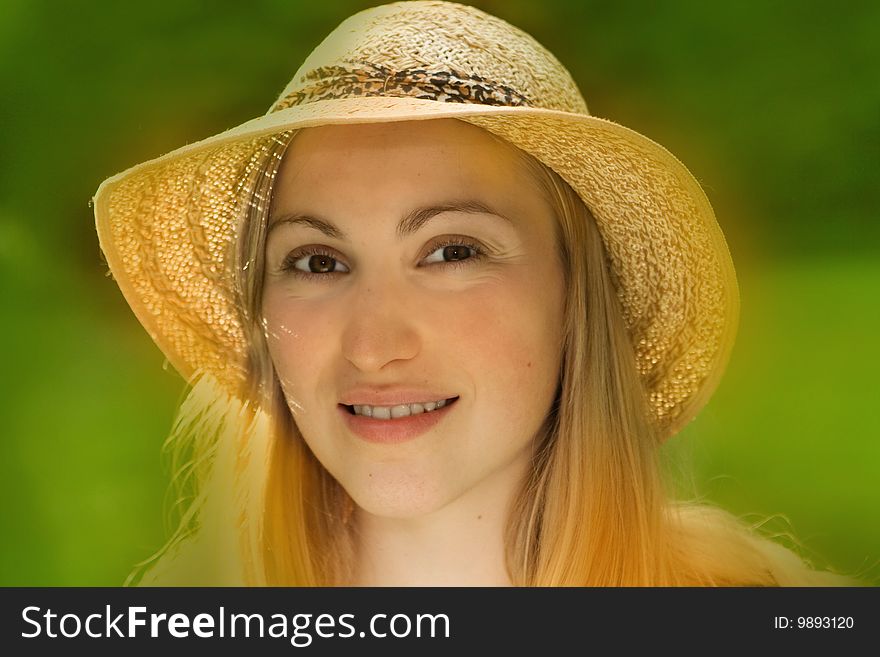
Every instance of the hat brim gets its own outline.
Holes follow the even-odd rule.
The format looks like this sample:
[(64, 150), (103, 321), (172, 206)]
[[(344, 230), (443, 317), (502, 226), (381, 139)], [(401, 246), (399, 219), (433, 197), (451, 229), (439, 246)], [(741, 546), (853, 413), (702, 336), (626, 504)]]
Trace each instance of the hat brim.
[(739, 313), (739, 294), (730, 254), (707, 197), (688, 169), (663, 147), (631, 129), (598, 117), (544, 109), (441, 102), (412, 98), (370, 97), (323, 100), (271, 113), (113, 176), (100, 185), (94, 199), (98, 238), (111, 271), (132, 310), (174, 367), (188, 380), (199, 372), (209, 372), (230, 390), (238, 390), (244, 377), (245, 340), (229, 281), (229, 255), (241, 202), (239, 186), (256, 149), (279, 132), (326, 125), (456, 118), (484, 128), (536, 157), (568, 182), (592, 211), (604, 240), (635, 351), (637, 365), (649, 394), (651, 406), (666, 438), (678, 432), (703, 407), (718, 384), (733, 345)]

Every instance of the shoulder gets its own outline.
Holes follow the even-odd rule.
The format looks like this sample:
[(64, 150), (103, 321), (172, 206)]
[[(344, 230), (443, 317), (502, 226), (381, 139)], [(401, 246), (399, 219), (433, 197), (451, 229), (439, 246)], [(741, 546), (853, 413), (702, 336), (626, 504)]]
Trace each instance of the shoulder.
[(792, 550), (758, 533), (756, 529), (727, 511), (710, 505), (688, 502), (677, 502), (670, 505), (669, 514), (678, 561), (678, 579), (686, 585), (737, 586), (822, 587), (860, 585), (856, 580), (839, 574), (814, 569), (808, 562)]
[(137, 585), (143, 587), (165, 586), (176, 587), (204, 587), (227, 586), (231, 587), (243, 585), (237, 569), (217, 550), (213, 550), (195, 538), (190, 537), (173, 544), (166, 548), (150, 563), (146, 564)]

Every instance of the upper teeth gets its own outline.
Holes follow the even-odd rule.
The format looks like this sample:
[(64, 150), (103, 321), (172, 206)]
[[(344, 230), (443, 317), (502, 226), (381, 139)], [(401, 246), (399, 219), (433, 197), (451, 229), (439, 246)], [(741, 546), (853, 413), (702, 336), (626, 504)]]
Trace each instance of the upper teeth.
[(355, 415), (361, 415), (378, 419), (393, 419), (431, 411), (446, 405), (447, 401), (445, 399), (431, 402), (388, 406), (353, 405)]

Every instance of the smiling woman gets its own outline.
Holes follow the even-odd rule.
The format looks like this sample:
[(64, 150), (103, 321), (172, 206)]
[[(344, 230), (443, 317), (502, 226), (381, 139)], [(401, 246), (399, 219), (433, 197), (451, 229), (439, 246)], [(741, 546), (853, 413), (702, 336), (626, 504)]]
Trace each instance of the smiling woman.
[(270, 227), (262, 303), (270, 356), (294, 419), (311, 451), (355, 502), (358, 544), (355, 583), (454, 583), (462, 578), (481, 584), (507, 584), (502, 537), (507, 509), (532, 460), (534, 438), (546, 422), (555, 395), (561, 363), (564, 276), (556, 242), (552, 208), (514, 150), (472, 125), (448, 120), (313, 128), (295, 136), (276, 180), (272, 211), (286, 218)]
[(473, 8), (442, 2), (406, 2), (370, 9), (347, 20), (313, 52), (266, 116), (118, 175), (102, 184), (95, 201), (98, 231), (108, 263), (137, 316), (192, 387), (169, 442), (176, 453), (184, 512), (178, 531), (141, 576), (144, 583), (286, 585), (834, 585), (849, 580), (811, 570), (796, 555), (755, 534), (722, 510), (668, 499), (659, 472), (658, 449), (702, 408), (718, 383), (732, 345), (739, 302), (730, 257), (708, 201), (691, 174), (664, 149), (636, 132), (589, 115), (579, 90), (562, 65), (528, 35)]

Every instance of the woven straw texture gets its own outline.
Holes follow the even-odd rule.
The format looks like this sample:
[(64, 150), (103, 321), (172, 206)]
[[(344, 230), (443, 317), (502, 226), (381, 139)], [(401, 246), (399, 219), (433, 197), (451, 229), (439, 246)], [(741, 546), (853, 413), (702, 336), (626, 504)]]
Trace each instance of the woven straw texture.
[(585, 101), (567, 71), (548, 51), (525, 33), (474, 8), (445, 2), (405, 2), (369, 9), (346, 20), (315, 49), (266, 114), (233, 129), (132, 168), (102, 183), (95, 197), (96, 226), (108, 265), (135, 314), (178, 371), (186, 378), (203, 371), (212, 374), (229, 390), (237, 393), (245, 376), (243, 321), (232, 292), (232, 251), (255, 175), (281, 133), (317, 125), (457, 118), (497, 134), (553, 168), (576, 190), (594, 214), (607, 249), (642, 376), (655, 418), (667, 438), (693, 418), (715, 389), (732, 347), (738, 315), (738, 291), (730, 255), (707, 198), (689, 171), (664, 148), (626, 127), (588, 115)]

